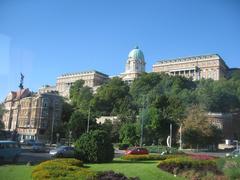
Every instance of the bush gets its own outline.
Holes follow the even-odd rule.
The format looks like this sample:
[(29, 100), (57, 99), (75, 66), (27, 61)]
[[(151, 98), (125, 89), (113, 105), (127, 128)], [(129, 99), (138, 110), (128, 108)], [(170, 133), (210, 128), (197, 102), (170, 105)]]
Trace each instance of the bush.
[(58, 159), (46, 161), (42, 163), (41, 163), (34, 168), (32, 174), (32, 179), (34, 180), (53, 179), (89, 179), (87, 178), (92, 179), (94, 178), (96, 174), (93, 172), (84, 168), (83, 169), (83, 165), (82, 161), (75, 159), (70, 158), (68, 159)]
[(215, 160), (201, 160), (193, 159), (190, 157), (186, 156), (180, 157), (182, 156), (174, 158), (169, 158), (159, 162), (158, 167), (162, 169), (171, 173), (175, 173), (173, 172), (177, 170), (176, 169), (179, 171), (184, 170), (194, 170), (205, 171), (209, 171), (215, 173), (219, 173), (216, 162)]
[(114, 149), (109, 136), (106, 131), (100, 130), (94, 130), (96, 131), (91, 131), (88, 133), (83, 134), (76, 142), (75, 144), (76, 154), (77, 158), (81, 159), (86, 162), (96, 162), (100, 163), (105, 162), (110, 162), (113, 160), (114, 156)]
[(128, 178), (121, 173), (116, 173), (113, 171), (105, 171), (103, 172), (99, 172), (97, 175), (96, 179), (99, 180), (138, 180), (140, 179), (136, 177), (132, 177)]
[(152, 160), (164, 160), (168, 157), (157, 154), (147, 154), (145, 155), (125, 155), (121, 157), (122, 159), (132, 161), (137, 161)]

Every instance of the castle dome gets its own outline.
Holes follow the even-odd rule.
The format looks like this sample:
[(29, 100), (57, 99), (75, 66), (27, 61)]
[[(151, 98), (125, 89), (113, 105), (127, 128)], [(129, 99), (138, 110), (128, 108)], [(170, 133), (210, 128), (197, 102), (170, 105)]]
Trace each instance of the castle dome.
[(130, 58), (136, 60), (140, 60), (144, 61), (145, 59), (144, 60), (144, 55), (142, 51), (140, 50), (138, 46), (136, 46), (133, 50), (132, 49), (128, 55), (129, 60)]

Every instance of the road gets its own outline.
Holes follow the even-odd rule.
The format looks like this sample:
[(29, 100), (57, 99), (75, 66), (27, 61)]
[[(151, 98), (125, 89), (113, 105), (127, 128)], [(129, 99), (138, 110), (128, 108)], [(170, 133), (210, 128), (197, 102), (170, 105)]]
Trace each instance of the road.
[[(19, 159), (18, 164), (28, 164), (26, 163), (31, 162), (31, 164), (37, 164), (44, 161), (51, 159), (50, 154), (46, 152), (47, 153), (37, 153), (31, 152), (29, 148), (23, 148), (22, 151), (21, 155)], [(188, 154), (204, 154), (212, 156), (220, 157), (224, 157), (226, 153), (227, 152), (185, 152)], [(121, 150), (115, 150), (115, 157), (119, 157), (123, 155), (125, 151)]]

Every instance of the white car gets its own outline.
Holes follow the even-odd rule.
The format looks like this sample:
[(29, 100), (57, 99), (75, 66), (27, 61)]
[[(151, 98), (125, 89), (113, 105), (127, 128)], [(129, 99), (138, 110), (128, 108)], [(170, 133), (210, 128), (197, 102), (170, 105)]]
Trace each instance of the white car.
[(237, 149), (229, 153), (226, 153), (226, 157), (239, 157), (240, 155), (240, 149)]

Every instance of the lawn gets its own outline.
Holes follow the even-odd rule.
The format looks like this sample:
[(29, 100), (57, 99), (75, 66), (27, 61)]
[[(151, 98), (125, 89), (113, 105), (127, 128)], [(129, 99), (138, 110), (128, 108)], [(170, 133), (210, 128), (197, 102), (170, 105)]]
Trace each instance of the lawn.
[(146, 161), (134, 162), (130, 162), (123, 160), (119, 159), (115, 159), (112, 163), (98, 164), (88, 164), (86, 165), (90, 167), (90, 169), (97, 171), (103, 171), (112, 170), (116, 172), (120, 172), (124, 174), (129, 177), (138, 177), (142, 180), (150, 180), (148, 179), (155, 180), (161, 180), (159, 179), (167, 180), (176, 179), (174, 180), (183, 179), (183, 178), (178, 177), (174, 177), (173, 175), (163, 171), (156, 167), (158, 162), (159, 161)]
[(32, 166), (20, 165), (4, 165), (0, 166), (0, 179), (3, 180), (27, 180), (31, 179)]
[[(159, 161), (154, 161), (130, 162), (119, 159), (115, 159), (112, 163), (94, 164), (86, 164), (86, 167), (90, 168), (91, 170), (98, 171), (103, 171), (112, 170), (116, 172), (120, 172), (130, 177), (134, 177), (138, 176), (141, 180), (157, 180), (161, 179), (168, 180), (174, 179), (176, 180), (181, 179), (183, 178), (176, 177), (157, 168), (156, 166), (158, 162)], [(19, 165), (6, 165), (4, 166), (0, 166), (0, 179), (7, 180), (30, 180), (31, 178), (31, 174), (33, 166)]]

